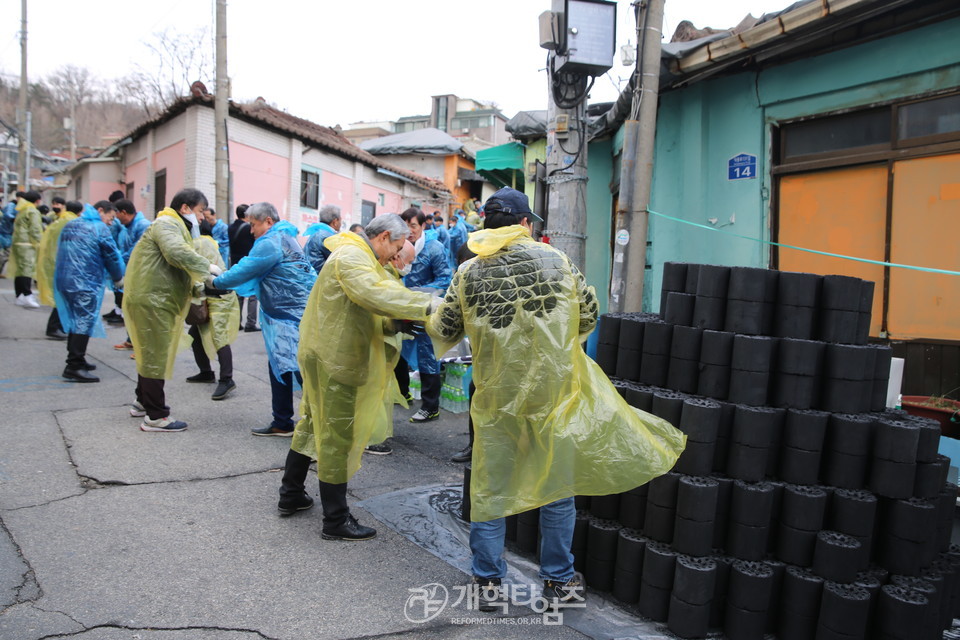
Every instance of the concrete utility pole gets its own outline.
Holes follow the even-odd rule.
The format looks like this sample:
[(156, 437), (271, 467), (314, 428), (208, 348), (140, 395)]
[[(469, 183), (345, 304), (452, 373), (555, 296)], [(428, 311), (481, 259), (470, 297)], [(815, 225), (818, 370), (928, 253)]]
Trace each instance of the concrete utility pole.
[(22, 15), (21, 34), (21, 69), (17, 125), (19, 142), (18, 175), (19, 190), (25, 191), (29, 189), (29, 178), (30, 164), (28, 127), (27, 96), (27, 0), (21, 0)]
[[(546, 172), (548, 214), (544, 236), (548, 237), (551, 245), (564, 252), (581, 271), (585, 270), (587, 157), (586, 98), (572, 109), (558, 107), (553, 96), (553, 91), (549, 91), (547, 141)], [(550, 52), (551, 65), (555, 54)]]
[(626, 123), (621, 165), (620, 193), (617, 216), (609, 306), (610, 312), (638, 312), (642, 310), (643, 289), (646, 259), (648, 215), (646, 211), (650, 200), (658, 98), (664, 0), (646, 0), (645, 14), (643, 18), (642, 47), (638, 61), (640, 76), (635, 83), (636, 91), (631, 117)]
[(229, 192), (229, 164), (227, 130), (229, 80), (227, 73), (227, 40), (226, 17), (226, 0), (217, 0), (216, 9), (216, 79), (215, 102), (215, 209), (226, 221), (230, 221)]

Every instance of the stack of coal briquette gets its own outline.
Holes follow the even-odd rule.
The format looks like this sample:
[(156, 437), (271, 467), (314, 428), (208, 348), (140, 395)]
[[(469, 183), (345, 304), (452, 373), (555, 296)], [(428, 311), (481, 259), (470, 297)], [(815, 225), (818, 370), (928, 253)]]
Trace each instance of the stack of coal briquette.
[[(949, 545), (958, 487), (947, 482), (949, 459), (938, 454), (939, 424), (884, 408), (891, 353), (888, 346), (866, 344), (874, 284), (845, 276), (824, 276), (750, 268), (670, 263), (665, 265), (660, 314), (605, 314), (600, 321), (597, 361), (630, 405), (667, 419), (689, 436), (686, 450), (670, 473), (620, 495), (579, 497), (573, 544), (576, 568), (584, 573), (589, 587), (606, 592), (683, 638), (701, 638), (719, 629), (731, 640), (765, 638), (843, 640), (872, 638), (920, 640), (937, 637), (960, 612), (960, 548)], [(523, 551), (536, 554), (536, 511), (508, 518), (507, 536)]]

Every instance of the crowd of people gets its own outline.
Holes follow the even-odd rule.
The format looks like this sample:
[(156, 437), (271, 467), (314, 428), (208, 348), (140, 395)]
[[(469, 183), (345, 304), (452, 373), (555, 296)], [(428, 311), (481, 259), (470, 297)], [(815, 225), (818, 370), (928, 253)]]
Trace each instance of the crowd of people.
[[(17, 306), (39, 308), (31, 287), (36, 277), (43, 303), (53, 306), (46, 335), (67, 341), (65, 378), (78, 382), (98, 382), (85, 352), (90, 337), (105, 336), (100, 314), (106, 284), (115, 292), (115, 314), (125, 325), (136, 363), (137, 383), (129, 411), (145, 432), (181, 432), (188, 424), (174, 418), (164, 390), (187, 325), (199, 371), (187, 381), (218, 384), (211, 399), (222, 400), (235, 390), (231, 344), (240, 329), (263, 331), (271, 389), (272, 421), (252, 434), (290, 438), (277, 504), (281, 516), (293, 516), (315, 505), (305, 485), (311, 463), (316, 463), (325, 540), (359, 540), (375, 538), (377, 530), (356, 521), (347, 502), (347, 486), (365, 453), (390, 454), (394, 404), (408, 405), (410, 368), (420, 371), (422, 404), (409, 421), (422, 424), (439, 418), (440, 356), (466, 339), (471, 347), (474, 366), (467, 459), (473, 460), (471, 541), (473, 581), (481, 611), (495, 609), (506, 568), (503, 558), (504, 517), (540, 507), (542, 596), (559, 605), (581, 600), (584, 580), (573, 568), (574, 495), (608, 495), (628, 490), (670, 470), (683, 448), (686, 437), (667, 422), (629, 407), (580, 345), (596, 325), (599, 309), (594, 290), (565, 255), (531, 236), (537, 217), (524, 194), (508, 187), (456, 211), (448, 223), (417, 208), (375, 216), (365, 227), (345, 231), (339, 207), (323, 206), (302, 247), (296, 229), (267, 201), (238, 207), (237, 218), (229, 227), (215, 217), (202, 191), (182, 188), (150, 224), (121, 195), (89, 205), (58, 201), (45, 230), (39, 192), (18, 192), (12, 215), (0, 217), (0, 247), (14, 277)], [(294, 421), (293, 391), (302, 386), (301, 419)], [(246, 323), (240, 310), (247, 300)]]

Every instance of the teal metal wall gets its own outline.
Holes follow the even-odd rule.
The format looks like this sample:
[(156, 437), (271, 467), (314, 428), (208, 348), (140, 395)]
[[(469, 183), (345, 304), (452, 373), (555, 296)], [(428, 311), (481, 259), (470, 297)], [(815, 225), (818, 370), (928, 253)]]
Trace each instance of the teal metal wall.
[[(769, 171), (773, 122), (897, 99), (960, 86), (960, 19), (954, 19), (882, 39), (784, 65), (698, 83), (683, 89), (668, 91), (660, 96), (651, 205), (654, 211), (752, 238), (770, 240), (770, 196), (773, 187)], [(675, 261), (768, 267), (769, 245), (698, 228), (652, 215), (649, 224), (649, 270), (644, 292), (644, 310), (658, 309), (663, 262)], [(757, 157), (757, 178), (728, 181), (727, 160), (744, 152)], [(590, 145), (590, 194), (604, 178), (595, 175), (600, 160)], [(611, 151), (619, 155), (623, 135), (614, 138)], [(589, 218), (589, 233), (593, 234), (596, 220)], [(609, 265), (609, 226), (605, 248)], [(594, 200), (588, 202), (593, 213)]]
[(613, 209), (613, 198), (610, 187), (613, 176), (613, 164), (612, 143), (609, 139), (588, 144), (588, 153), (589, 178), (587, 184), (587, 233), (585, 256), (585, 276), (588, 283), (595, 287), (601, 314), (607, 311), (611, 270), (611, 248)]

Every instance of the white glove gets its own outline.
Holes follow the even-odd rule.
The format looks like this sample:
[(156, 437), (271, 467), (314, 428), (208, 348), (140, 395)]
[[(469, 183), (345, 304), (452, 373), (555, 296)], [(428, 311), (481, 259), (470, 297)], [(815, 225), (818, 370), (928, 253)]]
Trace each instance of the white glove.
[(432, 315), (438, 308), (444, 299), (438, 296), (434, 296), (430, 301), (428, 307), (428, 315)]
[(209, 266), (209, 273), (213, 275), (213, 276), (217, 276), (222, 275), (223, 271), (220, 267), (216, 265), (211, 263)]
[(122, 290), (123, 288), (124, 283), (124, 279), (122, 278), (113, 283), (115, 288), (118, 289)]

